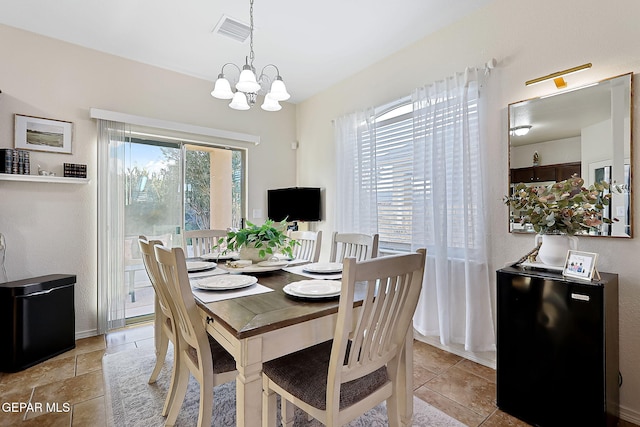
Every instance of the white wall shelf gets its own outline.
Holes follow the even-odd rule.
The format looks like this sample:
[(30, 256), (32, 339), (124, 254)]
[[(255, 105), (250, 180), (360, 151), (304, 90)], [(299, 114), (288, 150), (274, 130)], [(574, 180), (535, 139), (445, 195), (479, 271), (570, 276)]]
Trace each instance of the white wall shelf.
[(11, 174), (0, 173), (0, 181), (12, 181), (33, 182), (56, 183), (83, 184), (88, 184), (90, 180), (89, 178), (77, 178), (69, 177), (49, 176), (33, 175)]

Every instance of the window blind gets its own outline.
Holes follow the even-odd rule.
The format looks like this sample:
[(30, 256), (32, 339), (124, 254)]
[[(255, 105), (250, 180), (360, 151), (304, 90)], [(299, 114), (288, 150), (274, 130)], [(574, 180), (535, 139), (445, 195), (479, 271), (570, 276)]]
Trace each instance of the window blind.
[[(376, 132), (375, 151), (375, 170), (370, 172), (375, 174), (377, 219), (380, 246), (381, 250), (402, 251), (409, 251), (411, 246), (412, 188), (413, 129), (411, 112), (399, 115), (387, 114), (379, 115), (375, 123)], [(366, 150), (371, 150), (372, 145), (367, 131), (362, 140), (367, 142)], [(399, 110), (406, 110), (406, 104), (396, 108)]]
[[(463, 113), (461, 108), (466, 108), (470, 119), (477, 122), (477, 99), (469, 99), (463, 107), (449, 107), (446, 99), (432, 101), (443, 104), (429, 120), (414, 118), (412, 103), (408, 101), (387, 112), (378, 115), (375, 121), (375, 141), (371, 141), (371, 134), (365, 128), (362, 132), (362, 152), (365, 158), (370, 158), (370, 151), (375, 159), (375, 170), (361, 169), (363, 174), (375, 174), (374, 178), (377, 203), (377, 223), (381, 250), (394, 251), (409, 251), (411, 247), (412, 221), (414, 214), (414, 196), (429, 200), (432, 192), (432, 176), (415, 176), (413, 168), (415, 152), (414, 145), (416, 140), (423, 141), (430, 138), (443, 138), (449, 141), (458, 141), (465, 137), (454, 123), (459, 123)], [(448, 188), (456, 188), (455, 182), (465, 170), (472, 176), (477, 176), (480, 161), (478, 147), (468, 155), (464, 154), (461, 148), (462, 143), (447, 144), (444, 152), (436, 153), (425, 150), (430, 155), (443, 157), (446, 163), (446, 183), (441, 183)], [(448, 199), (446, 205), (437, 208), (446, 209), (448, 219), (448, 246), (452, 248), (474, 247), (476, 243), (464, 241), (474, 237), (465, 233), (459, 225), (467, 223), (469, 219), (475, 217), (476, 212), (465, 211), (464, 205), (454, 198)], [(424, 240), (427, 245), (433, 245), (434, 230), (424, 229)], [(478, 203), (472, 203), (473, 209), (477, 209)], [(430, 215), (426, 210), (419, 215)], [(431, 221), (424, 221), (428, 228)], [(459, 168), (464, 163), (466, 169)], [(394, 115), (394, 111), (403, 113)], [(461, 159), (465, 155), (469, 158)]]

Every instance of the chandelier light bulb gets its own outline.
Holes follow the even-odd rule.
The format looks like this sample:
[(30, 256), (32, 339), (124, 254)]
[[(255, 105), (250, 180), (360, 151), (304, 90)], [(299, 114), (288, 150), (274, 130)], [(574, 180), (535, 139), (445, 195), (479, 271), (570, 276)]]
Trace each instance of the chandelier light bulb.
[(286, 87), (281, 77), (282, 76), (277, 75), (271, 86), (270, 93), (272, 98), (277, 101), (284, 101), (289, 99), (290, 95), (287, 91)]
[(248, 110), (250, 107), (247, 101), (246, 95), (242, 92), (241, 91), (237, 91), (234, 95), (229, 107), (236, 110)]
[(263, 104), (261, 106), (262, 109), (266, 111), (277, 111), (281, 110), (282, 107), (276, 99), (272, 96), (271, 92), (266, 94)]
[(231, 88), (229, 81), (225, 78), (223, 74), (220, 74), (217, 79), (215, 83), (213, 91), (211, 93), (212, 96), (219, 99), (232, 99), (234, 95)]
[(240, 75), (238, 83), (236, 85), (236, 89), (243, 92), (248, 93), (254, 93), (260, 90), (261, 88), (260, 84), (257, 83), (255, 74), (249, 65), (245, 65)]

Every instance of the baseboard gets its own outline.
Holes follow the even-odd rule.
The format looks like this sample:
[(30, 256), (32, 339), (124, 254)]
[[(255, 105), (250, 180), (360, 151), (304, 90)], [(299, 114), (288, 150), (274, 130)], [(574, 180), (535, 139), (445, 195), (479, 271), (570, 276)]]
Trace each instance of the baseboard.
[(631, 409), (622, 406), (619, 408), (620, 412), (620, 419), (634, 424), (638, 426), (640, 426), (640, 413)]
[(434, 336), (426, 336), (422, 335), (416, 331), (414, 331), (414, 338), (417, 340), (433, 346), (440, 349), (459, 356), (496, 370), (496, 351), (482, 352), (470, 352), (465, 350), (463, 346), (458, 344), (444, 345), (440, 342), (439, 338)]
[(76, 331), (75, 334), (75, 338), (76, 340), (84, 338), (92, 337), (98, 335), (97, 330), (98, 329), (89, 329), (91, 330), (80, 331)]

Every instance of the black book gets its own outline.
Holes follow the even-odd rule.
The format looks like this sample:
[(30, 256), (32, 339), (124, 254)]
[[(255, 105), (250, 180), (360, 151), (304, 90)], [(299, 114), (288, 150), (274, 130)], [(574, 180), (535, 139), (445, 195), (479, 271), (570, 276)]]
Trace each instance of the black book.
[(14, 149), (6, 148), (0, 150), (0, 173), (9, 173), (9, 174), (13, 173), (13, 167)]

